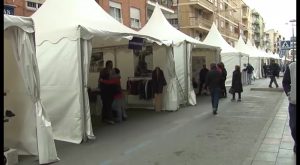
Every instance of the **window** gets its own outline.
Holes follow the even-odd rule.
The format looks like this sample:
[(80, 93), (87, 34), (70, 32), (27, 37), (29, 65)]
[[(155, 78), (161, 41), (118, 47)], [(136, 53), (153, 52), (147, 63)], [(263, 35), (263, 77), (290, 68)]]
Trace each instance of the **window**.
[(221, 2), (220, 4), (220, 8), (222, 11), (223, 7), (223, 4)]
[(120, 3), (116, 3), (116, 2), (109, 1), (110, 11), (110, 15), (116, 19), (118, 21), (122, 23), (123, 22), (122, 20), (121, 5)]
[(133, 28), (141, 28), (140, 17), (140, 10), (135, 8), (130, 8), (130, 12), (131, 26)]
[(218, 3), (217, 0), (215, 0), (215, 7), (218, 7)]
[(234, 26), (230, 25), (230, 32), (231, 32), (235, 31), (233, 29), (233, 27)]
[(221, 28), (225, 27), (224, 26), (224, 21), (221, 21), (220, 24)]
[(30, 10), (36, 10), (42, 6), (42, 4), (29, 1), (26, 1), (26, 8)]
[(175, 27), (177, 28), (178, 26), (178, 19), (176, 18), (174, 19), (168, 19), (169, 23)]

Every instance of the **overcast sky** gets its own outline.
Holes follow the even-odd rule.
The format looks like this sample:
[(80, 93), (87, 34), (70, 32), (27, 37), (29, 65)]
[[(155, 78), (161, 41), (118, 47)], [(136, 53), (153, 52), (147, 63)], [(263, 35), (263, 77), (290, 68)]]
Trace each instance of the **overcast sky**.
[[(260, 13), (260, 14), (263, 18), (265, 22), (265, 30), (274, 29), (279, 31), (286, 39), (290, 39), (292, 35), (292, 23), (288, 21), (295, 19), (296, 19), (296, 0), (283, 0), (285, 1), (279, 0), (244, 0), (245, 3), (252, 9), (256, 9), (256, 11)], [(296, 29), (294, 26), (294, 32), (296, 35)], [(297, 23), (293, 23), (294, 25)]]

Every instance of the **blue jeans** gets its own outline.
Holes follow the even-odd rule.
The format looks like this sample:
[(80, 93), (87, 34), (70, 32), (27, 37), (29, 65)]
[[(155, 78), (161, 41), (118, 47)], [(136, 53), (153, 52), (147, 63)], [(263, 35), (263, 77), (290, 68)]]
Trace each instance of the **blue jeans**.
[(219, 97), (221, 89), (219, 88), (214, 88), (210, 89), (211, 96), (211, 100), (213, 109), (217, 110), (219, 101)]
[(289, 116), (290, 120), (289, 121), (289, 125), (291, 130), (291, 134), (294, 140), (296, 146), (297, 142), (296, 137), (296, 105), (292, 104), (289, 104)]

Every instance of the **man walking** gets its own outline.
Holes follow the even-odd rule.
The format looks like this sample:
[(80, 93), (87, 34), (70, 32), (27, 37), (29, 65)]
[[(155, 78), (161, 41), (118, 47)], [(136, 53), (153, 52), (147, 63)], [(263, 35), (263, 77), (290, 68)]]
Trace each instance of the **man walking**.
[(289, 118), (290, 116), (289, 125), (291, 130), (291, 134), (294, 140), (294, 147), (293, 149), (296, 154), (297, 137), (296, 139), (296, 62), (293, 62), (286, 68), (282, 82), (283, 88), (285, 92), (288, 97), (289, 101)]
[(278, 83), (277, 85), (276, 77), (279, 77), (280, 68), (278, 64), (274, 62), (276, 61), (274, 60), (275, 59), (271, 60), (270, 69), (270, 81), (269, 88), (273, 88), (272, 85), (273, 81), (276, 86), (277, 89), (278, 87)]
[(199, 75), (199, 81), (200, 85), (199, 86), (199, 90), (198, 95), (202, 95), (201, 94), (203, 87), (206, 91), (206, 85), (204, 85), (205, 83), (205, 81), (207, 74), (209, 71), (206, 67), (206, 65), (204, 64), (202, 69), (200, 70)]
[(220, 85), (221, 83), (222, 76), (221, 72), (217, 71), (217, 67), (215, 63), (212, 63), (210, 66), (211, 70), (208, 73), (206, 79), (206, 85), (210, 91), (211, 95), (211, 99), (213, 111), (213, 114), (216, 115), (217, 113), (218, 105), (219, 101), (219, 97), (221, 89)]

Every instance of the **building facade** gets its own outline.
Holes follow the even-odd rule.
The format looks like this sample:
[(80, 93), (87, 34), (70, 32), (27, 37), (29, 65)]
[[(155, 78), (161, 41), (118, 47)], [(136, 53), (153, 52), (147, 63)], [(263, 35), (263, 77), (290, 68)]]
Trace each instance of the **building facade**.
[(282, 35), (276, 30), (274, 29), (270, 29), (265, 32), (265, 39), (264, 37), (265, 43), (265, 44), (270, 46), (266, 46), (267, 50), (268, 51), (274, 53), (279, 53), (280, 45), (280, 41), (284, 40), (283, 39)]
[(265, 24), (263, 19), (259, 13), (255, 10), (251, 10), (252, 22), (252, 43), (254, 43), (256, 47), (264, 48), (265, 47), (264, 42), (264, 34)]
[[(172, 8), (173, 4), (173, 0), (95, 0), (104, 10), (121, 23), (133, 29), (138, 30), (144, 26), (151, 15), (154, 9), (156, 2), (159, 3), (162, 10), (166, 15), (174, 13), (174, 11)], [(8, 14), (21, 16), (25, 16), (29, 17), (40, 7), (41, 7), (45, 0), (21, 0), (17, 1), (13, 0), (4, 0), (4, 4), (5, 8), (4, 13)]]
[(249, 8), (242, 0), (181, 0), (178, 4), (178, 19), (179, 29), (183, 32), (199, 40), (203, 41), (207, 35), (211, 27), (212, 23), (215, 23), (218, 29), (224, 38), (230, 45), (234, 46), (234, 44), (238, 39), (240, 35), (244, 36), (245, 41), (249, 37), (250, 33), (249, 32), (250, 27), (249, 20), (250, 13)]

